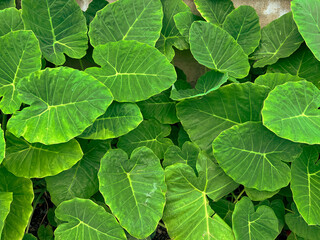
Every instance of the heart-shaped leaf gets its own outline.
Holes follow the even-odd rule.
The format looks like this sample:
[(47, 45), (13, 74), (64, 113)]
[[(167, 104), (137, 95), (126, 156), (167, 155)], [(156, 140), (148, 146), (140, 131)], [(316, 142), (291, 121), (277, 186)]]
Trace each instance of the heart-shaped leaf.
[(268, 74), (261, 75), (255, 79), (255, 83), (257, 84), (266, 86), (270, 88), (270, 90), (273, 90), (276, 86), (281, 85), (287, 82), (294, 82), (303, 80), (303, 79), (295, 75), (279, 73), (266, 73)]
[[(8, 8), (1, 10), (0, 10), (0, 22), (1, 22), (0, 29), (0, 37), (3, 36), (8, 33), (13, 31), (22, 30), (24, 29), (24, 25), (22, 21), (21, 13), (22, 12), (13, 7), (12, 8)], [(1, 9), (1, 7), (0, 5), (0, 9)]]
[(262, 201), (272, 197), (277, 194), (280, 190), (270, 191), (260, 191), (253, 188), (246, 188), (245, 186), (245, 191), (248, 197), (253, 201)]
[(184, 38), (187, 43), (189, 43), (189, 31), (191, 26), (194, 21), (201, 20), (202, 18), (188, 11), (189, 12), (181, 12), (174, 15), (174, 20), (176, 27)]
[(10, 211), (10, 206), (13, 200), (13, 196), (12, 192), (0, 192), (0, 236), (1, 236), (3, 228), (5, 224), (5, 220), (7, 217)]

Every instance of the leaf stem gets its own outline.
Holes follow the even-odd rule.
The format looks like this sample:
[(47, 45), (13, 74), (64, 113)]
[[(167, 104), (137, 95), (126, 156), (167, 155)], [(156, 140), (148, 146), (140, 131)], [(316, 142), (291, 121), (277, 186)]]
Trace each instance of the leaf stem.
[(5, 132), (6, 130), (7, 119), (7, 115), (2, 112), (1, 111), (2, 115), (2, 121), (1, 126), (3, 131)]
[(295, 213), (295, 212), (289, 209), (285, 208), (286, 211), (293, 213)]
[(166, 227), (163, 223), (159, 222), (158, 225), (164, 228), (166, 228)]
[(39, 202), (44, 193), (45, 193), (46, 189), (43, 189), (40, 193), (37, 198), (34, 202), (33, 206), (33, 210), (28, 222), (28, 225), (27, 225), (25, 233), (28, 233), (30, 226), (33, 215), (37, 205), (38, 205)]
[(244, 188), (236, 198), (234, 202), (235, 205), (239, 200), (245, 191), (245, 190)]

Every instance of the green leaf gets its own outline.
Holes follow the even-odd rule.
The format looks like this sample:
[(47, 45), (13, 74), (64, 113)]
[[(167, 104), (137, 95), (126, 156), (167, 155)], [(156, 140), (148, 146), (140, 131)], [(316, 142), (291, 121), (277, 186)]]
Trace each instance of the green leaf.
[(6, 141), (7, 145), (6, 150), (6, 156), (3, 165), (12, 173), (19, 177), (32, 178), (41, 178), (48, 176), (55, 175), (70, 168), (82, 158), (83, 154), (79, 144), (76, 140), (73, 139), (66, 143), (51, 145), (44, 145), (40, 143), (29, 143), (22, 138), (17, 138), (12, 134), (7, 132), (6, 137)]
[(176, 80), (176, 74), (174, 68), (162, 54), (154, 48), (146, 44), (133, 41), (120, 41), (118, 42), (110, 42), (104, 45), (100, 45), (94, 49), (93, 58), (97, 64), (101, 65), (101, 69), (96, 67), (86, 69), (86, 72), (92, 75), (107, 86), (111, 91), (116, 101), (123, 102), (133, 102), (145, 100), (169, 88)]
[(299, 0), (295, 0), (291, 2), (291, 7), (294, 19), (297, 25), (299, 31), (306, 43), (309, 48), (317, 59), (320, 60), (320, 53), (319, 49), (320, 45), (319, 43), (320, 39), (319, 29), (320, 25), (320, 21), (318, 18), (318, 13), (320, 10), (320, 2), (318, 1)]
[(247, 76), (249, 72), (250, 66), (248, 60), (248, 56), (244, 52), (240, 45), (236, 42), (232, 36), (224, 30), (217, 26), (207, 22), (201, 21), (197, 21), (192, 24), (190, 31), (190, 49), (192, 54), (197, 61), (201, 64), (211, 69), (214, 69), (221, 72), (225, 72), (229, 74), (229, 76), (236, 78), (243, 78)]
[(76, 198), (71, 200), (66, 201), (60, 204), (55, 211), (57, 218), (62, 221), (66, 222), (59, 225), (54, 233), (56, 240), (67, 240), (90, 239), (98, 239), (102, 240), (117, 239), (121, 239), (125, 240), (126, 238), (125, 234), (123, 230), (116, 220), (111, 214), (106, 212), (104, 208), (96, 204), (88, 199), (84, 199)]
[(76, 58), (79, 59), (85, 56), (88, 45), (87, 29), (86, 20), (78, 4), (73, 0), (55, 1), (57, 0), (22, 0), (22, 18), (25, 25), (26, 29), (32, 30), (39, 40), (41, 49), (44, 57), (49, 61), (56, 65), (62, 65), (65, 61), (65, 54), (72, 58)]
[(1, 236), (3, 228), (5, 224), (5, 220), (7, 217), (10, 211), (10, 206), (13, 200), (13, 196), (12, 192), (0, 192), (0, 236)]
[(260, 191), (275, 191), (288, 185), (291, 179), (291, 174), (290, 169), (286, 162), (290, 162), (296, 159), (301, 153), (301, 149), (299, 145), (278, 137), (267, 129), (259, 122), (249, 122), (234, 126), (222, 132), (213, 142), (213, 153), (221, 168), (231, 177), (237, 182), (249, 188), (254, 188)]
[(287, 239), (288, 240), (303, 240), (305, 239), (298, 236), (293, 232), (291, 232)]
[[(10, 32), (19, 30), (23, 30), (24, 28), (23, 21), (22, 23), (21, 11), (17, 10), (16, 8), (12, 7), (13, 8), (8, 8), (1, 10), (0, 11), (0, 23), (1, 21), (0, 30), (0, 37)], [(0, 4), (0, 10), (1, 8), (1, 2)]]
[(299, 158), (292, 163), (292, 175), (291, 188), (293, 195), (293, 199), (296, 204), (300, 214), (309, 225), (320, 225), (320, 204), (319, 206), (320, 198), (320, 166), (318, 162), (319, 157), (319, 153), (316, 147), (310, 147), (304, 147), (303, 152)]
[(230, 0), (195, 0), (194, 2), (196, 6), (197, 9), (205, 20), (214, 24), (216, 24), (221, 27), (226, 18), (228, 14), (232, 12), (234, 9), (233, 2)]
[(255, 9), (250, 6), (243, 5), (239, 7), (230, 13), (226, 18), (223, 24), (223, 29), (227, 31), (236, 41), (244, 50), (245, 54), (249, 55), (258, 47), (260, 40), (261, 36), (259, 20), (259, 17), (256, 12)]
[(263, 75), (261, 75), (255, 79), (255, 83), (257, 84), (266, 86), (270, 88), (270, 90), (273, 90), (276, 86), (281, 85), (287, 82), (294, 82), (304, 80), (298, 76), (289, 74), (277, 73), (267, 73)]
[(58, 205), (62, 202), (76, 197), (83, 198), (89, 198), (97, 192), (99, 188), (98, 178), (97, 174), (100, 167), (100, 161), (104, 154), (111, 148), (110, 141), (90, 141), (88, 144), (88, 140), (79, 140), (84, 153), (84, 155), (78, 163), (68, 170), (64, 171), (57, 175), (45, 178), (47, 186), (49, 192), (51, 197), (51, 201), (56, 205)]
[(145, 146), (149, 148), (162, 160), (165, 152), (169, 146), (173, 145), (172, 141), (168, 138), (165, 138), (170, 134), (171, 130), (170, 125), (162, 125), (157, 121), (152, 119), (150, 120), (144, 120), (137, 128), (125, 135), (120, 138), (117, 146), (125, 151), (129, 154), (131, 154), (133, 150), (141, 146)]
[(292, 17), (292, 13), (290, 12), (273, 21), (263, 28), (261, 32), (261, 40), (259, 45), (255, 52), (253, 53), (252, 58), (256, 61), (252, 67), (262, 67), (276, 63), (280, 58), (284, 58), (289, 56), (298, 49), (303, 40)]
[(4, 133), (1, 127), (0, 132), (0, 164), (1, 164), (6, 155), (5, 153), (6, 143), (4, 136)]
[(201, 20), (202, 18), (196, 15), (195, 15), (188, 11), (189, 12), (181, 12), (174, 15), (174, 20), (176, 27), (181, 35), (182, 35), (187, 43), (189, 43), (189, 31), (192, 24), (195, 21)]
[(143, 120), (143, 118), (139, 108), (136, 104), (132, 103), (123, 103), (113, 102), (107, 109), (105, 113), (96, 119), (94, 123), (85, 130), (79, 137), (87, 139), (107, 139), (116, 138), (120, 136), (124, 135), (136, 128)]
[(245, 187), (245, 191), (248, 197), (253, 201), (262, 201), (272, 197), (277, 194), (280, 190), (281, 189), (269, 192), (271, 191), (260, 191), (253, 188), (249, 188)]
[(167, 90), (163, 92), (148, 99), (144, 101), (140, 102), (137, 103), (145, 119), (155, 119), (159, 121), (160, 123), (165, 124), (173, 124), (179, 122), (179, 120), (176, 115), (176, 102), (170, 99), (170, 90)]
[(275, 133), (280, 137), (296, 142), (311, 144), (320, 144), (320, 109), (319, 111), (320, 103), (320, 90), (311, 83), (306, 81), (299, 81), (297, 82), (289, 82), (278, 86), (270, 92), (266, 100), (265, 99), (263, 110), (262, 108), (263, 123), (266, 127)]
[(32, 234), (26, 234), (24, 235), (22, 240), (39, 240)]
[(162, 215), (165, 203), (166, 184), (165, 186), (164, 172), (159, 160), (152, 150), (146, 147), (142, 147), (134, 150), (131, 155), (128, 161), (128, 156), (122, 149), (116, 149), (108, 151), (101, 161), (101, 167), (98, 175), (99, 179), (100, 191), (104, 197), (106, 203), (110, 208), (112, 212), (118, 219), (121, 225), (133, 236), (140, 239), (148, 237), (155, 230)]
[(53, 231), (51, 226), (49, 225), (48, 224), (46, 228), (45, 225), (41, 225), (38, 229), (37, 234), (39, 238), (39, 240), (52, 240), (54, 239), (53, 235)]
[(11, 32), (0, 38), (0, 47), (1, 45), (0, 57), (2, 60), (0, 63), (0, 96), (2, 96), (0, 104), (0, 109), (7, 114), (12, 114), (20, 108), (21, 102), (20, 98), (18, 96), (17, 85), (21, 78), (29, 76), (29, 75), (34, 72), (41, 69), (41, 53), (38, 41), (32, 31), (14, 31), (16, 32)]
[(1, 239), (19, 240), (23, 238), (25, 229), (27, 225), (33, 209), (31, 205), (34, 197), (33, 192), (33, 188), (32, 183), (30, 179), (20, 178), (15, 176), (9, 172), (3, 167), (0, 167), (0, 192), (7, 192), (12, 193), (13, 198), (10, 207), (10, 211), (5, 221), (1, 237), (0, 238)]
[(232, 226), (232, 215), (234, 208), (235, 204), (234, 203), (224, 199), (221, 199), (216, 202), (211, 201), (210, 204), (209, 202), (211, 208), (227, 223), (231, 228)]
[(206, 95), (211, 92), (218, 89), (221, 85), (227, 82), (228, 78), (228, 74), (221, 73), (216, 71), (212, 70), (201, 76), (198, 80), (194, 89), (190, 89), (178, 90), (173, 86), (170, 97), (171, 99), (179, 101), (192, 98), (199, 97)]
[(307, 48), (305, 44), (302, 44), (300, 48), (294, 53), (290, 57), (278, 60), (278, 62), (268, 67), (268, 72), (274, 72), (287, 73), (298, 76), (307, 80), (311, 82), (319, 88), (320, 88), (320, 63), (314, 56), (311, 51)]
[(88, 26), (89, 24), (92, 20), (93, 20), (96, 15), (97, 11), (98, 11), (104, 8), (108, 3), (106, 0), (93, 0), (89, 5), (87, 10), (84, 13), (84, 17), (85, 15)]
[(179, 147), (175, 146), (170, 146), (165, 153), (164, 158), (164, 160), (162, 164), (164, 168), (165, 168), (176, 163), (184, 163), (189, 165), (190, 166), (197, 172), (196, 167), (196, 163), (199, 155), (201, 151), (199, 147), (195, 144), (191, 142), (187, 141), (183, 144), (183, 145), (181, 149)]
[(260, 114), (263, 102), (270, 90), (266, 87), (255, 84), (249, 83), (239, 84), (235, 83), (222, 87), (215, 91), (199, 99), (184, 100), (177, 105), (177, 115), (186, 131), (189, 135), (191, 140), (208, 153), (212, 153), (212, 149), (211, 145), (213, 140), (223, 131), (234, 125), (249, 121), (261, 121), (261, 116)]
[(184, 12), (191, 12), (190, 8), (181, 0), (161, 0), (163, 8), (163, 14), (162, 28), (159, 39), (156, 44), (156, 48), (162, 53), (166, 56), (169, 61), (173, 61), (172, 60), (175, 54), (174, 47), (180, 50), (188, 49), (189, 46), (184, 37), (180, 33), (175, 24), (174, 20), (174, 16), (179, 13)]
[(180, 123), (179, 125), (178, 140), (178, 144), (180, 148), (181, 148), (186, 141), (191, 141), (188, 134), (187, 133), (181, 125)]
[(163, 219), (169, 234), (172, 239), (179, 240), (210, 239), (234, 239), (231, 228), (211, 209), (207, 196), (216, 201), (234, 190), (238, 185), (222, 171), (223, 170), (204, 154), (200, 154), (202, 156), (198, 158), (197, 167), (199, 175), (197, 178), (194, 171), (188, 164), (179, 163), (169, 166), (165, 170), (166, 182), (168, 189), (166, 197), (166, 204)]
[(115, 42), (121, 40), (134, 40), (154, 46), (159, 37), (162, 25), (163, 12), (160, 0), (119, 0), (110, 4), (98, 12), (96, 16), (91, 23), (89, 32), (90, 42), (94, 47), (111, 42)]
[(8, 122), (8, 130), (18, 137), (22, 136), (29, 142), (39, 142), (45, 144), (54, 144), (66, 142), (83, 132), (86, 128), (92, 124), (97, 117), (104, 113), (113, 100), (111, 93), (104, 85), (91, 76), (83, 72), (77, 70), (63, 67), (52, 69), (48, 68), (44, 70), (33, 73), (28, 77), (20, 80), (17, 87), (20, 94), (19, 96), (22, 101), (30, 106), (20, 111), (13, 115)]
[(278, 234), (278, 220), (273, 210), (269, 207), (264, 205), (257, 208), (255, 212), (254, 206), (250, 199), (244, 196), (236, 205), (232, 216), (233, 228), (236, 239), (251, 240), (251, 239), (268, 240), (275, 239)]
[(320, 226), (316, 225), (308, 225), (303, 218), (299, 213), (296, 206), (292, 202), (291, 209), (292, 209), (294, 213), (289, 213), (285, 215), (285, 221), (288, 226), (290, 230), (299, 236), (307, 240), (317, 240), (319, 239), (320, 231)]
[(12, 7), (16, 7), (15, 0), (1, 0), (0, 5), (0, 10)]

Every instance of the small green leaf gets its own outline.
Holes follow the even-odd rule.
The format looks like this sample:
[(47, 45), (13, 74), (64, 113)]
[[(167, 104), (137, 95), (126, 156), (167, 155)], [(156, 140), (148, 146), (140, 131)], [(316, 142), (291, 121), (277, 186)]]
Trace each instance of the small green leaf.
[(4, 133), (1, 127), (0, 132), (0, 164), (1, 164), (6, 155), (5, 153), (6, 143), (4, 136)]
[(10, 206), (13, 200), (13, 196), (12, 192), (0, 192), (0, 236), (1, 236), (3, 228), (5, 224), (5, 221), (10, 211)]
[(289, 74), (277, 73), (266, 73), (268, 74), (261, 75), (255, 79), (255, 83), (257, 84), (266, 86), (270, 88), (270, 90), (273, 90), (276, 86), (281, 85), (287, 82), (294, 82), (303, 80), (303, 79), (297, 76)]
[(155, 230), (162, 215), (165, 203), (165, 198), (166, 188), (163, 169), (157, 156), (153, 153), (151, 149), (145, 147), (134, 149), (128, 161), (128, 156), (122, 149), (116, 149), (108, 151), (101, 161), (101, 167), (98, 175), (99, 177), (100, 191), (104, 197), (106, 203), (110, 208), (112, 212), (118, 219), (121, 225), (133, 236), (140, 239), (148, 237)]
[(253, 201), (262, 201), (272, 197), (277, 194), (280, 190), (281, 189), (269, 192), (271, 191), (260, 191), (253, 188), (249, 188), (245, 187), (245, 191), (248, 197)]
[(187, 43), (189, 43), (189, 31), (192, 24), (195, 21), (201, 20), (202, 18), (193, 14), (190, 12), (181, 12), (174, 15), (174, 20), (176, 27), (184, 38)]
[(51, 226), (49, 225), (48, 224), (46, 228), (45, 225), (41, 225), (38, 229), (37, 234), (39, 238), (39, 240), (52, 240), (54, 239), (53, 235), (53, 231)]
[(62, 221), (66, 222), (59, 225), (54, 233), (56, 240), (68, 240), (91, 239), (98, 239), (103, 240), (118, 239), (125, 240), (126, 238), (124, 231), (116, 220), (111, 214), (106, 212), (104, 208), (87, 199), (74, 198), (74, 199), (66, 201), (60, 204), (55, 211), (57, 218)]
[(210, 202), (210, 206), (229, 226), (232, 227), (232, 212), (233, 214), (235, 204), (234, 203), (224, 199), (221, 199), (215, 202), (212, 201)]
[[(24, 25), (22, 21), (21, 13), (22, 12), (13, 7), (12, 8), (8, 8), (1, 10), (0, 11), (0, 23), (1, 21), (0, 30), (0, 37), (3, 36), (8, 33), (13, 31), (22, 30), (24, 29)], [(1, 2), (0, 4), (0, 10), (1, 8)]]
[(29, 233), (24, 235), (22, 240), (39, 240), (32, 234)]
[(282, 85), (280, 85), (270, 92), (266, 100), (265, 99), (263, 110), (262, 108), (263, 123), (266, 127), (275, 133), (280, 137), (296, 142), (311, 144), (320, 144), (320, 109), (319, 111), (320, 103), (320, 90), (311, 83), (306, 81), (300, 81), (296, 82), (288, 82)]
[(95, 17), (97, 12), (105, 7), (108, 3), (107, 1), (103, 0), (94, 0), (89, 4), (88, 8), (84, 13), (88, 26), (89, 24), (94, 18)]

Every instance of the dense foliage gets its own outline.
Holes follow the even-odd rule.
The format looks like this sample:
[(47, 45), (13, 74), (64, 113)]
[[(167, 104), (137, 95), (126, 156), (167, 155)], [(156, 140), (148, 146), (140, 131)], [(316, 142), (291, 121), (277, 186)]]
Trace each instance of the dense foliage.
[[(119, 0), (111, 4), (103, 0), (94, 0), (84, 13), (75, 0), (22, 0), (22, 9), (17, 9), (13, 0), (0, 0), (0, 104), (2, 127), (0, 134), (0, 240), (36, 239), (45, 240), (151, 239), (155, 237), (157, 227), (165, 228), (171, 239), (180, 240), (214, 239), (219, 240), (250, 240), (295, 239), (318, 240), (320, 235), (320, 41), (320, 0), (292, 0), (291, 5), (292, 10), (261, 29), (258, 16), (251, 6), (241, 6), (235, 9), (231, 0), (193, 0), (201, 16), (196, 16), (182, 0)], [(184, 73), (173, 65), (175, 53), (180, 50), (190, 51), (195, 60), (206, 68), (205, 74), (199, 78), (195, 86), (190, 86)]]

